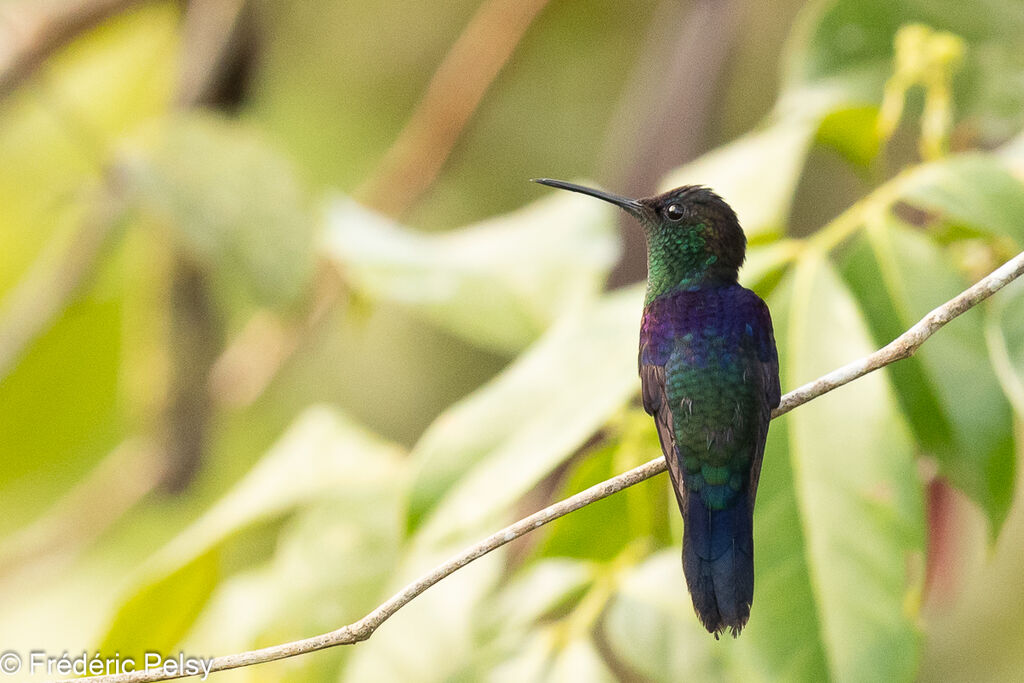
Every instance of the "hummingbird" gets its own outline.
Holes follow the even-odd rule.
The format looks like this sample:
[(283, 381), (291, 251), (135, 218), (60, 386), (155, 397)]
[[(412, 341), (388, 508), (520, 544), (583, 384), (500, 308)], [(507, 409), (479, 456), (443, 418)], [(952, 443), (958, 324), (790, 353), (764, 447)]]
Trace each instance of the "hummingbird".
[(746, 238), (734, 211), (720, 196), (704, 186), (686, 185), (649, 198), (632, 199), (545, 177), (534, 182), (595, 197), (618, 206), (640, 222), (646, 236), (648, 276), (640, 333), (639, 369), (643, 407), (652, 414), (683, 521), (682, 565), (697, 618), (716, 639), (728, 628), (735, 638), (748, 621), (754, 588), (753, 543), (753, 511), (771, 412), (780, 403), (779, 365), (770, 312), (761, 298), (738, 283), (738, 271), (745, 257)]

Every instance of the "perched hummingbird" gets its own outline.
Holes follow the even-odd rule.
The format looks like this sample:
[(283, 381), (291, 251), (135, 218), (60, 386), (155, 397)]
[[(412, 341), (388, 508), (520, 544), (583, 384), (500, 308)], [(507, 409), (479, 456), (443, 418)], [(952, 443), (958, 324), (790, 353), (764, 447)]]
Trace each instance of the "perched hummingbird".
[(683, 569), (696, 612), (703, 625), (717, 638), (727, 627), (735, 637), (748, 621), (754, 586), (752, 516), (771, 410), (780, 403), (779, 367), (770, 314), (764, 301), (736, 281), (745, 256), (746, 238), (731, 207), (715, 193), (702, 186), (683, 186), (650, 198), (630, 199), (558, 180), (536, 179), (537, 183), (592, 196), (619, 206), (640, 221), (645, 231), (648, 257), (648, 280), (640, 334), (639, 368), (644, 409), (653, 415), (684, 524)]

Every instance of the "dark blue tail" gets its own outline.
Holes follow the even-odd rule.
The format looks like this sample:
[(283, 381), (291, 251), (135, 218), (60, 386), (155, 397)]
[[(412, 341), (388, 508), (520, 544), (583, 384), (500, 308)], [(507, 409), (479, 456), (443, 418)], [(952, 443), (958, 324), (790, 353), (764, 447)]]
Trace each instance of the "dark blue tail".
[(697, 615), (705, 627), (717, 637), (727, 627), (735, 637), (747, 622), (753, 597), (754, 579), (752, 525), (752, 514), (745, 489), (733, 500), (730, 508), (723, 510), (709, 510), (698, 492), (689, 492), (684, 513), (683, 559), (684, 572)]

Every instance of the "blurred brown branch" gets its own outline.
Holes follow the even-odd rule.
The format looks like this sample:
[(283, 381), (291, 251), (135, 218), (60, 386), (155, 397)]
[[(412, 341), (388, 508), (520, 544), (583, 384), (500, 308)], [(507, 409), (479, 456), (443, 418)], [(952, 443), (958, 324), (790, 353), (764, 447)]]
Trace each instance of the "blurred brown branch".
[(258, 399), (277, 374), (318, 328), (342, 296), (344, 284), (336, 267), (324, 259), (319, 266), (310, 300), (303, 312), (294, 318), (286, 319), (277, 313), (267, 310), (258, 311), (250, 317), (241, 331), (237, 333), (213, 364), (208, 381), (208, 389), (215, 404), (220, 407), (242, 409)]
[[(365, 204), (392, 216), (406, 211), (433, 182), (486, 92), (548, 0), (487, 0), (477, 11), (432, 77), (425, 94), (376, 169), (354, 194)], [(325, 262), (320, 267), (316, 287), (305, 315), (297, 320), (284, 320), (270, 311), (256, 314), (217, 360), (210, 378), (210, 389), (217, 404), (238, 408), (244, 407), (257, 398), (344, 292), (342, 279), (332, 264)]]
[[(21, 2), (6, 6), (0, 16), (7, 25), (8, 40), (2, 42), (6, 47), (0, 54), (0, 100), (9, 95), (34, 73), (54, 53), (82, 33), (136, 4), (140, 4), (140, 0), (78, 0), (73, 2), (54, 2), (38, 3)], [(14, 20), (15, 11), (20, 15)]]
[(208, 100), (220, 85), (219, 81), (225, 70), (225, 65), (238, 41), (236, 36), (243, 11), (247, 4), (246, 0), (191, 0), (188, 4), (182, 27), (182, 56), (178, 85), (177, 102), (180, 107), (187, 108)]
[(424, 96), (373, 174), (356, 192), (356, 196), (367, 205), (390, 215), (401, 215), (433, 183), (461, 133), (497, 75), (511, 56), (528, 28), (548, 0), (488, 0), (483, 3), (452, 47), (431, 80)]
[[(532, 514), (478, 542), (409, 584), (360, 620), (325, 634), (257, 650), (213, 658), (211, 671), (220, 671), (273, 661), (368, 639), (380, 625), (404, 606), (436, 583), (486, 554), (556, 519), (665, 471), (665, 458), (659, 457)], [(933, 334), (950, 321), (987, 298), (1024, 274), (1024, 251), (959, 295), (933, 310), (908, 330), (878, 351), (841, 367), (786, 394), (771, 416), (776, 418), (832, 390), (892, 363), (910, 357)], [(185, 676), (155, 669), (115, 675), (73, 679), (98, 683), (128, 683), (177, 679)]]

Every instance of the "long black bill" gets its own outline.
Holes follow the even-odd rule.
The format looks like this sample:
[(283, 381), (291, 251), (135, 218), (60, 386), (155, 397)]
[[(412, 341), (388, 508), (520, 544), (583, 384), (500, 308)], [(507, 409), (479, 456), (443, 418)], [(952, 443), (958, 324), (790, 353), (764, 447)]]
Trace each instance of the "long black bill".
[(531, 179), (534, 182), (556, 188), (588, 195), (616, 205), (633, 215), (639, 217), (643, 208), (639, 201), (579, 185), (559, 180), (544, 178)]

